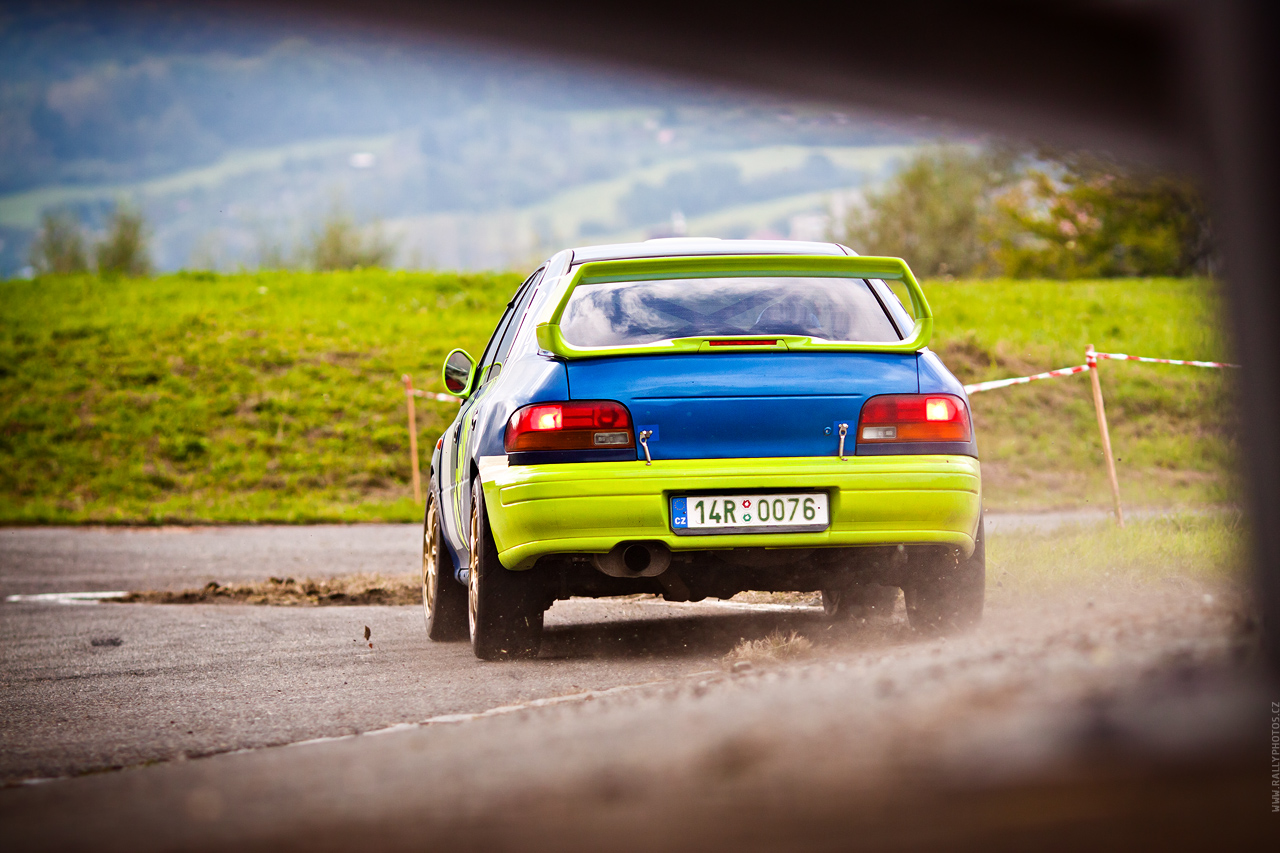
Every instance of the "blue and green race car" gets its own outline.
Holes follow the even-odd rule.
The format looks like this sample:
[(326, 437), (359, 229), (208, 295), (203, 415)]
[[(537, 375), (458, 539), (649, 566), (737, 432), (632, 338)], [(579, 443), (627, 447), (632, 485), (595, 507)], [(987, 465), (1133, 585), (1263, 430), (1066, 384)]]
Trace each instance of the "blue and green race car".
[(668, 239), (566, 250), (550, 258), (517, 289), (479, 360), (455, 349), (442, 367), (445, 388), (464, 402), (432, 453), (423, 545), (423, 590), (428, 634), (433, 640), (469, 639), (482, 660), (536, 656), (545, 612), (557, 599), (649, 593), (680, 601), (730, 597), (742, 591), (818, 591), (833, 619), (894, 601), (902, 589), (911, 626), (927, 631), (961, 630), (980, 620), (986, 586), (980, 471), (969, 405), (962, 385), (928, 348), (934, 318), (907, 264), (897, 258), (859, 256), (837, 243)]

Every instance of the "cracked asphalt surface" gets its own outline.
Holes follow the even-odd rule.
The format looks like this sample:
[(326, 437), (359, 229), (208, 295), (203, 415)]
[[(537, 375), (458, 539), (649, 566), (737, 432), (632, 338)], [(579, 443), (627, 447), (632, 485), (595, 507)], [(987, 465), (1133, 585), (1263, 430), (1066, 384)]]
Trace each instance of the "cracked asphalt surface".
[[(993, 603), (979, 631), (946, 641), (919, 637), (901, 617), (833, 627), (815, 609), (763, 610), (640, 600), (560, 602), (549, 613), (545, 656), (534, 662), (483, 665), (461, 644), (428, 643), (419, 608), (1, 604), (0, 659), (0, 829), (13, 849), (316, 849), (454, 847), (462, 849), (662, 849), (1044, 848), (1225, 845), (1255, 841), (1280, 826), (1269, 813), (1268, 690), (1259, 676), (1247, 610), (1231, 593), (1166, 585), (1096, 602), (1076, 595), (1050, 601)], [(9, 594), (93, 589), (174, 588), (268, 576), (414, 571), (415, 528), (392, 526), (161, 531), (0, 530), (0, 593)], [(806, 658), (728, 673), (722, 656), (740, 640), (778, 629), (799, 631), (815, 643)], [(468, 721), (402, 725), (583, 692), (563, 703)], [(338, 740), (272, 749), (318, 737)], [(20, 780), (71, 776), (32, 786)]]

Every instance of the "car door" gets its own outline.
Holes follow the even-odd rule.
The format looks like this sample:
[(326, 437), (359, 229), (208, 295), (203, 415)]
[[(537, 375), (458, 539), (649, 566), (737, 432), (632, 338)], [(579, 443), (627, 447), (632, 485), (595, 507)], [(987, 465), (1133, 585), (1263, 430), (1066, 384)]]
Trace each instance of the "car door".
[(455, 530), (445, 532), (453, 534), (455, 548), (461, 553), (469, 553), (470, 495), (470, 449), (474, 444), (473, 429), (487, 393), (500, 373), (501, 360), (509, 349), (527, 301), (543, 271), (541, 267), (518, 288), (508, 305), (481, 357), (476, 373), (476, 388), (463, 404), (452, 430), (451, 441), (447, 441), (444, 449), (449, 452), (448, 460), (442, 459), (442, 464), (447, 465), (450, 494), (445, 496), (445, 503), (452, 511)]

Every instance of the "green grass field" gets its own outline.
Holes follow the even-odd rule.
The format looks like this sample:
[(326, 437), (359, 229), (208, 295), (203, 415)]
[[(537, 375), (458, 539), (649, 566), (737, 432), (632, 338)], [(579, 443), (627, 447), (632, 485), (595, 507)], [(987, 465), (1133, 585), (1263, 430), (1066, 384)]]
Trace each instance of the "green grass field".
[[(176, 274), (153, 279), (108, 281), (90, 277), (0, 283), (0, 523), (167, 522), (273, 522), (414, 520), (401, 373), (412, 373), (419, 386), (439, 391), (439, 363), (453, 345), (478, 353), (519, 277), (513, 274), (468, 276), (371, 271), (350, 273)], [(1140, 355), (1225, 359), (1215, 286), (1205, 281), (1121, 280), (1101, 282), (934, 282), (925, 286), (938, 318), (935, 347), (965, 381), (1017, 375), (1081, 362), (1084, 344)], [(1216, 371), (1110, 362), (1102, 368), (1125, 501), (1160, 506), (1234, 502), (1231, 379)], [(1086, 376), (1078, 376), (974, 395), (989, 509), (1022, 509), (1108, 505), (1109, 498)], [(419, 402), (420, 445), (425, 455), (457, 408), (450, 402)]]
[(1246, 524), (1238, 511), (1229, 510), (1201, 515), (1181, 514), (1168, 517), (1130, 520), (1123, 529), (1110, 522), (1063, 527), (1049, 532), (1010, 531), (990, 536), (987, 552), (987, 594), (989, 602), (1012, 601), (1024, 596), (1058, 595), (1071, 591), (1087, 595), (1110, 592), (1123, 593), (1146, 586), (1195, 584), (1212, 587), (1245, 582), (1241, 568), (1246, 565)]
[[(515, 275), (469, 276), (360, 272), (320, 274), (276, 273), (234, 276), (172, 275), (150, 280), (105, 281), (90, 277), (0, 284), (0, 518), (7, 522), (162, 521), (353, 521), (416, 518), (411, 495), (402, 372), (433, 388), (442, 358), (454, 344), (478, 352), (519, 278)], [(424, 450), (457, 411), (453, 403), (423, 402), (419, 407)]]
[[(934, 348), (965, 383), (1016, 376), (1084, 363), (1085, 346), (1092, 342), (1099, 351), (1180, 359), (1231, 361), (1221, 330), (1219, 294), (1215, 285), (1203, 280), (1127, 280), (1062, 282), (1006, 281), (926, 283), (926, 291), (937, 318)], [(1100, 374), (1123, 501), (1142, 505), (1171, 506), (1236, 502), (1234, 373), (1230, 371), (1103, 360)], [(972, 395), (988, 509), (1004, 510), (1111, 505), (1088, 374), (1080, 374)]]

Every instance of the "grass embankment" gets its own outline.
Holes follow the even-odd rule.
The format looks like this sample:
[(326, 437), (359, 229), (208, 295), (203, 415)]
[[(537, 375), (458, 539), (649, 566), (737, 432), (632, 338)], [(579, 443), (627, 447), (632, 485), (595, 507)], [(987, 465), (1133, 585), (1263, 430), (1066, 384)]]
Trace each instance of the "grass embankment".
[[(321, 274), (273, 273), (234, 276), (174, 275), (153, 279), (105, 281), (89, 277), (0, 284), (0, 519), (6, 522), (315, 521), (410, 520), (421, 516), (412, 501), (402, 373), (412, 373), (418, 385), (439, 389), (438, 366), (453, 345), (479, 353), (501, 308), (519, 282), (517, 275), (473, 276), (357, 272)], [(418, 401), (422, 452), (426, 453), (457, 410), (453, 402)]]
[[(369, 272), (317, 274), (175, 275), (152, 279), (105, 281), (90, 277), (0, 283), (0, 522), (219, 522), (417, 520), (421, 511), (412, 504), (401, 373), (412, 372), (419, 386), (439, 391), (438, 368), (448, 349), (462, 345), (477, 356), (519, 276)], [(935, 347), (965, 381), (1024, 374), (1081, 362), (1084, 344), (1140, 355), (1224, 359), (1214, 287), (1205, 281), (1121, 280), (1102, 282), (961, 282), (925, 284), (938, 318)], [(1230, 378), (1214, 370), (1106, 362), (1102, 373), (1124, 496), (1131, 503), (1170, 505), (1232, 500)], [(1028, 509), (1109, 502), (1087, 377), (1078, 376), (974, 395), (989, 509)], [(419, 401), (420, 446), (425, 455), (456, 410), (450, 402)]]

